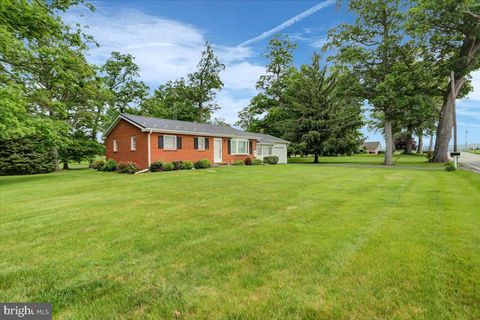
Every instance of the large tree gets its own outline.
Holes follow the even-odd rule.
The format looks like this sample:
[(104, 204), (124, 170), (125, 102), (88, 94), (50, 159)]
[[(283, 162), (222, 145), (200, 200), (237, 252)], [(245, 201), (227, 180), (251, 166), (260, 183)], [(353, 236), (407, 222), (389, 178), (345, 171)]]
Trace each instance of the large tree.
[[(0, 90), (4, 104), (7, 108), (2, 110), (1, 127), (7, 128), (2, 137), (7, 138), (12, 135), (19, 137), (31, 135), (40, 136), (46, 141), (46, 146), (51, 146), (54, 155), (55, 167), (57, 167), (58, 152), (71, 142), (72, 131), (69, 125), (70, 121), (88, 114), (91, 110), (87, 110), (96, 95), (96, 69), (86, 62), (85, 55), (91, 37), (82, 33), (80, 29), (74, 29), (64, 24), (59, 16), (59, 12), (66, 10), (78, 1), (39, 1), (1, 1), (0, 10), (0, 68)], [(13, 125), (17, 129), (11, 129)]]
[(184, 79), (174, 81), (170, 81), (156, 89), (153, 95), (142, 102), (140, 109), (141, 113), (147, 115), (161, 118), (172, 119), (187, 121), (194, 121), (198, 120), (198, 111), (191, 99), (191, 87), (186, 83)]
[(249, 105), (244, 108), (239, 114), (239, 121), (236, 123), (246, 130), (257, 132), (263, 132), (283, 137), (286, 130), (286, 123), (290, 117), (286, 108), (285, 101), (285, 94), (291, 77), (296, 68), (293, 65), (293, 55), (296, 45), (288, 36), (277, 35), (270, 40), (266, 51), (263, 55), (268, 61), (264, 75), (262, 75), (256, 85), (259, 94), (253, 97)]
[(348, 95), (344, 95), (346, 88), (346, 78), (335, 73), (328, 75), (326, 67), (321, 67), (321, 57), (316, 52), (312, 58), (311, 64), (302, 66), (299, 72), (294, 75), (287, 90), (285, 98), (295, 116), (290, 119), (293, 133), (291, 139), (304, 147), (307, 152), (314, 154), (314, 162), (318, 163), (318, 156), (324, 154), (350, 154), (357, 150), (361, 142), (361, 135), (359, 130), (363, 124), (361, 112), (361, 101), (349, 98)]
[(223, 87), (223, 83), (220, 78), (220, 72), (224, 70), (225, 66), (219, 60), (215, 54), (212, 45), (207, 41), (196, 71), (188, 75), (188, 84), (190, 87), (190, 99), (197, 110), (197, 115), (195, 120), (199, 122), (206, 122), (210, 119), (211, 115), (214, 111), (219, 109), (219, 106), (215, 103), (214, 99), (218, 91)]
[[(443, 95), (443, 101), (436, 136), (435, 150), (432, 161), (437, 162), (447, 162), (449, 145), (452, 135), (454, 101), (462, 91), (470, 73), (480, 67), (480, 3), (476, 0), (450, 0), (446, 1), (430, 0), (417, 0), (416, 5), (410, 11), (410, 34), (417, 37), (419, 41), (428, 45), (428, 54), (425, 59), (432, 61), (432, 71), (448, 80), (452, 70), (454, 74), (453, 81), (444, 80), (449, 86), (444, 86)], [(451, 90), (453, 84), (455, 91)]]
[(134, 61), (134, 57), (129, 54), (123, 54), (119, 52), (112, 52), (111, 56), (102, 67), (101, 71), (104, 75), (103, 79), (109, 94), (107, 98), (108, 108), (106, 111), (106, 117), (104, 121), (104, 127), (109, 125), (120, 113), (137, 113), (139, 104), (147, 97), (149, 89), (147, 85), (138, 79), (140, 75), (140, 69)]
[(335, 59), (338, 64), (349, 67), (362, 84), (362, 90), (358, 91), (359, 96), (368, 101), (372, 108), (372, 115), (376, 116), (382, 123), (386, 144), (384, 164), (389, 165), (393, 164), (393, 141), (392, 124), (397, 119), (399, 112), (398, 100), (402, 98), (395, 90), (394, 70), (397, 62), (401, 61), (405, 50), (405, 34), (404, 30), (405, 16), (405, 8), (401, 8), (401, 0), (351, 0), (349, 4), (349, 9), (356, 14), (356, 20), (351, 24), (342, 24), (329, 31), (329, 46), (338, 49)]

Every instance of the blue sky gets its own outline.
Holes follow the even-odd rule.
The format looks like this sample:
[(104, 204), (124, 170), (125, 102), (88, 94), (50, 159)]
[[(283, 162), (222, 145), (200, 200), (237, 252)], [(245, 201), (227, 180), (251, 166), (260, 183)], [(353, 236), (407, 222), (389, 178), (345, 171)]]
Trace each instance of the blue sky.
[[(261, 56), (269, 40), (268, 31), (276, 27), (297, 41), (298, 47), (295, 53), (295, 62), (297, 66), (308, 62), (313, 52), (321, 47), (325, 40), (328, 29), (339, 23), (352, 21), (353, 17), (342, 8), (337, 8), (334, 0), (321, 1), (216, 1), (94, 1), (96, 12), (90, 12), (81, 7), (75, 8), (64, 15), (68, 23), (79, 22), (90, 27), (86, 31), (94, 36), (101, 47), (91, 49), (88, 58), (92, 63), (103, 64), (113, 50), (132, 54), (141, 69), (141, 79), (147, 83), (152, 90), (169, 80), (177, 79), (194, 70), (206, 40), (212, 42), (219, 57), (226, 66), (226, 70), (220, 75), (226, 85), (216, 98), (222, 108), (213, 116), (224, 118), (230, 123), (235, 123), (238, 111), (248, 104), (251, 97), (256, 94), (255, 83), (263, 72), (266, 61)], [(467, 140), (471, 143), (480, 143), (480, 72), (473, 73), (475, 89), (467, 98), (457, 103), (459, 144), (463, 144), (465, 139), (465, 129), (469, 131)], [(369, 140), (383, 140), (380, 134), (363, 130)]]

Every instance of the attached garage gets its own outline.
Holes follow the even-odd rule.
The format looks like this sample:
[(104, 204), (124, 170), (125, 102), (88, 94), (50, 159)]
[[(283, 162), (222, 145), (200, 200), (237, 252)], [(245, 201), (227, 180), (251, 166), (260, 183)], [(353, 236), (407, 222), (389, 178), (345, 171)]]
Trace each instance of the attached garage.
[(279, 160), (279, 163), (287, 163), (287, 145), (285, 144), (275, 144), (273, 147), (273, 154), (274, 156), (278, 156)]
[(256, 136), (258, 140), (257, 141), (257, 147), (255, 153), (255, 157), (263, 160), (264, 156), (278, 156), (279, 162), (277, 163), (286, 164), (287, 162), (287, 149), (289, 142), (285, 140), (279, 138), (264, 134), (250, 133)]

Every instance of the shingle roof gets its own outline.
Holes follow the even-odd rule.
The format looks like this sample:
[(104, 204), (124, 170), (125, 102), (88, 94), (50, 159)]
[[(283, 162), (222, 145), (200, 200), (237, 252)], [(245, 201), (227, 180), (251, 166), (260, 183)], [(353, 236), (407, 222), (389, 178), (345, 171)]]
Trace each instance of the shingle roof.
[(380, 142), (376, 141), (371, 141), (373, 142), (364, 142), (364, 145), (363, 145), (365, 149), (370, 150), (374, 150), (380, 147)]
[(289, 141), (273, 136), (267, 134), (263, 134), (257, 133), (247, 132), (250, 134), (257, 138), (257, 139), (259, 142), (260, 143), (290, 143)]
[(192, 134), (201, 134), (213, 136), (240, 137), (257, 139), (261, 142), (282, 143), (289, 143), (288, 141), (268, 135), (243, 131), (231, 127), (204, 123), (200, 123), (166, 119), (158, 118), (122, 113), (117, 120), (107, 130), (104, 135), (106, 136), (115, 125), (118, 119), (122, 118), (136, 125), (146, 131), (152, 130), (162, 132), (174, 132)]

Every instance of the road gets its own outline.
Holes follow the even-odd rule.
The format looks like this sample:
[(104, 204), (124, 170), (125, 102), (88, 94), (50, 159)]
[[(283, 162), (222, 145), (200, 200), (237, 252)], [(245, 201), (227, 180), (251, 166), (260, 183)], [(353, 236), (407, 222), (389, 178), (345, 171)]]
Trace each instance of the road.
[(459, 162), (463, 167), (471, 170), (475, 172), (480, 173), (480, 155), (478, 155), (466, 152), (461, 152), (460, 159), (459, 157)]

